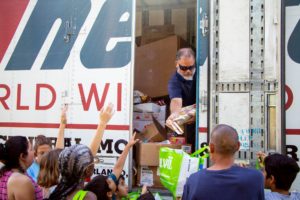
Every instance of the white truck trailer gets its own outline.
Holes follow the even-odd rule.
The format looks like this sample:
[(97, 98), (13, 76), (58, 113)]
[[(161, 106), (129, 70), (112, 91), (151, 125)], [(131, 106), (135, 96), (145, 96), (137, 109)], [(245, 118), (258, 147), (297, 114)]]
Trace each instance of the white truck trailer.
[[(107, 174), (130, 137), (132, 130), (132, 113), (134, 81), (134, 71), (140, 67), (135, 65), (135, 38), (143, 35), (143, 26), (174, 24), (174, 32), (197, 50), (198, 93), (197, 98), (197, 138), (195, 142), (198, 147), (209, 142), (209, 133), (213, 126), (220, 123), (227, 123), (237, 128), (242, 146), (236, 158), (249, 162), (253, 167), (256, 151), (278, 152), (287, 153), (299, 162), (300, 120), (297, 115), (300, 111), (300, 85), (297, 79), (300, 71), (300, 0), (294, 0), (167, 0), (48, 0), (43, 1), (33, 0), (1, 0), (0, 8), (0, 139), (4, 140), (13, 135), (25, 135), (31, 139), (40, 133), (54, 139), (58, 126), (58, 120), (60, 109), (63, 104), (68, 104), (68, 123), (65, 135), (67, 144), (81, 143), (88, 144), (92, 137), (98, 118), (98, 111), (109, 102), (114, 103), (116, 112), (107, 128), (99, 152), (107, 166), (96, 169), (95, 173)], [(132, 159), (129, 155), (124, 172), (131, 186), (131, 171)], [(292, 188), (300, 189), (299, 176)], [(160, 82), (160, 87), (167, 87), (165, 83)], [(147, 68), (149, 75), (155, 70)], [(149, 56), (156, 56), (154, 52), (149, 52)], [(153, 88), (159, 83), (154, 83)]]

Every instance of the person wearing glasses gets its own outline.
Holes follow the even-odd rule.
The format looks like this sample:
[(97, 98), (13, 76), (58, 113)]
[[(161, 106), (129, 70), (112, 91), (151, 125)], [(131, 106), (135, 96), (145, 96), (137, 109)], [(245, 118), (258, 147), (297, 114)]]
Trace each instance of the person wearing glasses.
[[(176, 71), (171, 77), (168, 83), (168, 91), (171, 102), (170, 103), (170, 110), (171, 114), (174, 113), (179, 112), (182, 107), (184, 107), (195, 104), (196, 100), (196, 80), (195, 55), (194, 51), (190, 48), (182, 48), (177, 51), (176, 56)], [(195, 124), (193, 123), (185, 126), (185, 131), (184, 131), (187, 144), (192, 144), (192, 151), (194, 151), (195, 135)], [(167, 125), (173, 119), (170, 119), (172, 115), (166, 121)]]

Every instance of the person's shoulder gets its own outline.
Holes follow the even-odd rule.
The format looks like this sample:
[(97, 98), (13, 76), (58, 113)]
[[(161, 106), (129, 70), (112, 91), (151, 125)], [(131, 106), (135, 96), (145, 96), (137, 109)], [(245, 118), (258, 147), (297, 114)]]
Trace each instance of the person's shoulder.
[(293, 191), (295, 192), (291, 192), (291, 196), (292, 200), (300, 200), (300, 192)]
[(201, 170), (192, 174), (188, 177), (188, 181), (190, 182), (194, 182), (200, 179), (203, 179), (206, 174), (206, 172), (205, 174), (206, 169), (202, 169), (204, 170)]
[(88, 200), (97, 200), (97, 196), (92, 192), (88, 191), (86, 194), (85, 198), (83, 199)]
[(236, 166), (232, 168), (234, 169), (233, 170), (237, 172), (235, 173), (242, 174), (244, 178), (246, 177), (249, 181), (254, 180), (254, 181), (258, 180), (262, 181), (264, 180), (263, 175), (264, 174), (260, 171), (255, 169), (248, 168)]
[(14, 173), (13, 173), (9, 179), (7, 184), (9, 185), (7, 186), (11, 185), (15, 187), (19, 186), (23, 187), (24, 186), (32, 186), (33, 188), (32, 182), (29, 177), (23, 174), (16, 172)]
[(241, 172), (253, 175), (257, 175), (261, 176), (263, 175), (262, 172), (256, 169), (249, 168), (237, 166), (234, 166), (233, 168), (238, 171), (242, 171)]
[(265, 192), (265, 200), (300, 200), (300, 193), (298, 192), (291, 192), (290, 195), (287, 195), (281, 194), (277, 192)]

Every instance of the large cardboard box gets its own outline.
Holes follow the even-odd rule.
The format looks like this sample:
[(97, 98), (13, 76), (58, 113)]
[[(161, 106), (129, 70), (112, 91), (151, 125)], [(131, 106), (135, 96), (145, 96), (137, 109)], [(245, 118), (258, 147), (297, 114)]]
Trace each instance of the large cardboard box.
[(163, 135), (157, 128), (154, 123), (153, 123), (146, 125), (144, 131), (140, 133), (137, 135), (137, 139), (144, 143), (151, 142), (161, 142), (167, 139), (167, 135)]
[(135, 53), (135, 84), (134, 89), (141, 91), (146, 94), (152, 97), (155, 97), (168, 95), (167, 87), (169, 79), (176, 70), (175, 65), (176, 53), (178, 49), (183, 47), (187, 47), (186, 43), (182, 39), (177, 36), (173, 36), (148, 44), (137, 47)]
[(141, 166), (159, 166), (159, 151), (161, 147), (167, 147), (177, 149), (181, 149), (181, 145), (179, 144), (170, 144), (152, 143), (139, 143), (137, 146), (137, 164)]
[(138, 167), (137, 180), (137, 186), (142, 187), (140, 186), (146, 185), (150, 187), (157, 188), (163, 188), (165, 187), (161, 184), (159, 172), (159, 168), (155, 166), (140, 166)]
[[(133, 112), (133, 128), (141, 132), (142, 132), (146, 129), (147, 125), (149, 125), (153, 123), (152, 118), (153, 117), (158, 120), (158, 121), (163, 127), (165, 126), (166, 110), (166, 106), (158, 106), (157, 104), (158, 108), (159, 109), (155, 110), (157, 112)], [(142, 106), (146, 104), (140, 104), (136, 106), (135, 107), (139, 109), (143, 108)]]
[[(140, 132), (144, 132), (148, 125), (152, 124), (154, 122), (151, 120), (133, 120), (133, 129), (135, 129), (139, 131)], [(165, 126), (165, 120), (163, 120), (161, 121), (160, 119), (159, 123), (163, 126)]]
[[(158, 107), (159, 108), (152, 112), (150, 111), (134, 111), (133, 114), (133, 120), (136, 121), (134, 120), (148, 121), (152, 121), (152, 116), (156, 119), (160, 121), (164, 121), (166, 118), (166, 105), (162, 106), (158, 106), (157, 104)], [(142, 106), (146, 104), (139, 104), (134, 106), (134, 110), (142, 109), (143, 108)]]
[(141, 44), (142, 45), (143, 45), (160, 40), (169, 36), (174, 35), (174, 25), (170, 24), (171, 25), (160, 25), (144, 26), (142, 31)]

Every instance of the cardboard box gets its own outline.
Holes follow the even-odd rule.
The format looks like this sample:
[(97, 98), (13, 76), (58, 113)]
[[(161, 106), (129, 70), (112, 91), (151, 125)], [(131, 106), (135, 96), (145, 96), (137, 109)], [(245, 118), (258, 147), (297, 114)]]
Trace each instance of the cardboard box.
[(151, 112), (149, 113), (153, 112), (157, 113), (160, 112), (160, 106), (154, 103), (141, 103), (143, 104), (138, 104), (134, 105), (133, 111), (134, 109), (134, 111), (143, 112)]
[(153, 123), (152, 123), (146, 126), (142, 133), (138, 134), (138, 139), (145, 143), (150, 142), (161, 142), (167, 140), (167, 132), (164, 126), (162, 126), (158, 120), (153, 117), (152, 118)]
[[(148, 121), (142, 120), (133, 120), (133, 129), (135, 129), (141, 132), (144, 132), (148, 124), (149, 125), (153, 123), (153, 121), (151, 120), (146, 120)], [(165, 120), (161, 121), (158, 122), (163, 126), (165, 126)]]
[(154, 123), (153, 123), (146, 125), (146, 126), (143, 132), (138, 134), (137, 137), (138, 139), (144, 143), (151, 142), (161, 142), (167, 139), (167, 136), (162, 134), (157, 128)]
[(192, 145), (190, 144), (185, 144), (181, 146), (181, 149), (185, 152), (189, 154), (193, 153), (192, 150)]
[(158, 167), (148, 166), (139, 166), (138, 169), (137, 181), (137, 185), (140, 187), (144, 185), (146, 185), (150, 187), (159, 188), (164, 188), (164, 187), (161, 183), (159, 173), (159, 169)]
[(181, 149), (181, 145), (177, 144), (169, 144), (151, 143), (139, 143), (137, 146), (137, 164), (141, 166), (159, 166), (159, 151), (161, 147), (167, 147), (177, 149)]
[(175, 65), (176, 53), (178, 49), (183, 47), (187, 47), (186, 43), (183, 40), (176, 36), (173, 36), (148, 44), (136, 48), (135, 55), (135, 71), (134, 69), (135, 77), (134, 90), (138, 90), (152, 97), (164, 96), (168, 94), (167, 88), (168, 82), (173, 73), (175, 73), (176, 69)]
[(141, 44), (142, 45), (148, 44), (155, 41), (160, 40), (173, 35), (175, 34), (174, 31), (175, 30), (174, 25), (170, 24), (171, 25), (160, 25), (144, 26), (142, 31)]
[[(159, 106), (157, 105), (159, 108), (157, 112), (145, 112), (147, 111), (139, 112), (133, 112), (133, 120), (152, 121), (152, 116), (156, 119), (160, 121), (165, 121), (166, 115), (166, 106)], [(145, 105), (143, 104), (139, 104), (134, 106), (135, 108), (142, 109), (141, 105)]]

